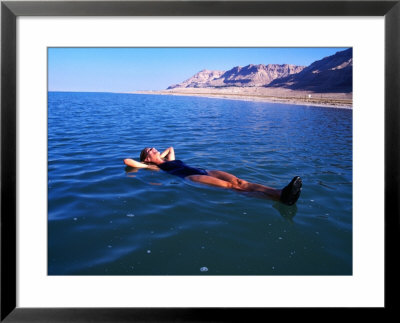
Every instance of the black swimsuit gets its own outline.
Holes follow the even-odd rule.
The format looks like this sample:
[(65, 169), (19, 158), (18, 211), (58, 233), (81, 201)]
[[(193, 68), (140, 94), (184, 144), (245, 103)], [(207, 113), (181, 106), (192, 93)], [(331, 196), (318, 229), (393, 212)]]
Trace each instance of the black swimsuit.
[(163, 170), (172, 175), (178, 176), (182, 178), (193, 175), (208, 175), (207, 171), (205, 169), (197, 168), (192, 167), (188, 166), (180, 160), (176, 160), (172, 161), (168, 161), (158, 165), (159, 168)]

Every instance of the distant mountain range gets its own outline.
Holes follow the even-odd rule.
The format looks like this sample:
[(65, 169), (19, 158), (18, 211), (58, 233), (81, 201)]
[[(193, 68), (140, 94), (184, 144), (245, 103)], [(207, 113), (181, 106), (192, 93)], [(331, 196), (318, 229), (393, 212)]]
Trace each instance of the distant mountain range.
[(294, 90), (306, 90), (320, 93), (329, 92), (343, 92), (345, 93), (352, 92), (352, 69), (353, 65), (352, 52), (352, 48), (345, 50), (337, 53), (331, 56), (322, 59), (313, 63), (299, 73), (275, 80), (268, 85), (270, 87), (279, 87), (288, 88)]
[(237, 66), (227, 71), (217, 71), (203, 70), (181, 83), (169, 86), (168, 89), (191, 88), (213, 88), (236, 87), (261, 87), (284, 88), (295, 90), (299, 90), (310, 91), (318, 93), (339, 92), (348, 93), (352, 92), (352, 68), (353, 64), (352, 53), (352, 48), (350, 48), (319, 60), (306, 67), (286, 64), (270, 64), (266, 65), (262, 64), (255, 65), (251, 64), (244, 67)]

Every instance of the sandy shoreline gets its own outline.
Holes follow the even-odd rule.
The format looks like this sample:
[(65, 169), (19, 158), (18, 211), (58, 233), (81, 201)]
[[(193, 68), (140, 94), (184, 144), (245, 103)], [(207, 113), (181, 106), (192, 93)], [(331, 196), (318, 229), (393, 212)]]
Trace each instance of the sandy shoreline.
[(187, 88), (183, 89), (166, 90), (154, 91), (142, 91), (128, 92), (135, 94), (169, 95), (184, 96), (191, 96), (212, 98), (249, 101), (276, 103), (313, 106), (336, 108), (352, 109), (352, 94), (342, 93), (330, 93), (318, 94), (301, 91), (295, 91), (284, 89), (254, 88), (226, 88), (222, 89), (200, 88)]

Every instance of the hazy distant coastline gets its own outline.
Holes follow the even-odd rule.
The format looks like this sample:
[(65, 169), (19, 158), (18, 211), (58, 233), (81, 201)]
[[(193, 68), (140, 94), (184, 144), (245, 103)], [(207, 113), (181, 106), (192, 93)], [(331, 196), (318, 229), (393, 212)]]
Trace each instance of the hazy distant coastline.
[(208, 88), (196, 88), (176, 89), (153, 91), (136, 91), (130, 93), (142, 94), (165, 95), (191, 96), (237, 100), (254, 101), (276, 103), (283, 103), (301, 105), (319, 106), (326, 107), (343, 108), (352, 109), (352, 93), (332, 93), (316, 94), (305, 91), (298, 91), (279, 88), (242, 88), (235, 87), (222, 89)]

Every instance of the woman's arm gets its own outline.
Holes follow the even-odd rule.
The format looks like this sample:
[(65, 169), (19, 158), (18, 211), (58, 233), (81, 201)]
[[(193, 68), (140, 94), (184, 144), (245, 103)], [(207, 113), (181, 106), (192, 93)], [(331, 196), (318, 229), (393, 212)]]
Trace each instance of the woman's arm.
[(175, 155), (174, 148), (172, 147), (167, 148), (162, 154), (161, 152), (160, 156), (161, 158), (165, 158), (167, 161), (171, 161), (175, 160)]
[(124, 159), (125, 166), (126, 165), (135, 168), (146, 168), (154, 170), (158, 170), (160, 168), (155, 165), (149, 165), (144, 163), (138, 162), (132, 159)]

